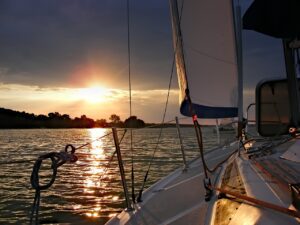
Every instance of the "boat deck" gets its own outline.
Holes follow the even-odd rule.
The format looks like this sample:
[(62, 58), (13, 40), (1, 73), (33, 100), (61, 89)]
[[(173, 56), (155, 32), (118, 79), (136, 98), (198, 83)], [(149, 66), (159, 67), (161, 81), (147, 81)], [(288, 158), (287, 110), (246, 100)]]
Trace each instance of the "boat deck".
[[(143, 202), (136, 204), (133, 211), (128, 212), (124, 211), (119, 215), (108, 222), (107, 224), (185, 224), (194, 224), (197, 220), (199, 225), (207, 223), (206, 219), (208, 214), (211, 210), (212, 205), (204, 201), (205, 191), (203, 183), (204, 176), (202, 164), (200, 159), (199, 159), (192, 162), (186, 171), (179, 169), (175, 171), (167, 177), (145, 191), (143, 198)], [(233, 147), (229, 147), (226, 149), (220, 149), (207, 153), (206, 157), (209, 165), (213, 165), (223, 160), (235, 150), (237, 145)], [(213, 178), (212, 183), (216, 181), (221, 170), (219, 170)]]
[[(213, 224), (218, 225), (253, 224), (299, 224), (299, 219), (283, 213), (251, 203), (229, 195), (221, 195), (217, 190), (209, 202), (204, 201), (205, 191), (203, 183), (204, 176), (202, 164), (200, 159), (191, 162), (187, 171), (177, 170), (148, 189), (143, 196), (143, 202), (134, 205), (134, 210), (130, 211), (125, 211), (110, 220), (107, 224), (174, 224), (178, 225), (185, 224)], [(211, 176), (212, 186), (221, 187), (239, 194), (244, 195), (280, 206), (288, 209), (296, 210), (292, 204), (291, 193), (289, 187), (291, 183), (295, 184), (300, 182), (300, 163), (294, 162), (280, 157), (293, 146), (298, 140), (295, 139), (284, 143), (277, 142), (272, 146), (263, 142), (256, 143), (252, 148), (247, 151), (241, 151), (241, 154), (235, 154), (227, 161)], [(205, 157), (210, 168), (226, 158), (238, 147), (237, 143), (225, 148), (221, 148), (206, 154)], [(258, 146), (260, 150), (255, 149)]]

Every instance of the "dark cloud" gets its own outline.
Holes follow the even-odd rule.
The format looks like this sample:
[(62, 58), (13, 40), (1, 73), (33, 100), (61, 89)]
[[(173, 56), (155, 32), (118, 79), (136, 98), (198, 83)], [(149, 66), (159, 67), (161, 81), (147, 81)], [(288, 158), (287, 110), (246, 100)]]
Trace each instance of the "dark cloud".
[[(2, 82), (9, 83), (15, 83), (30, 84), (42, 86), (82, 86), (86, 80), (97, 79), (111, 85), (117, 80), (119, 81), (118, 87), (127, 85), (127, 35), (126, 12), (126, 1), (120, 0), (70, 0), (29, 0), (25, 1), (11, 0), (1, 0), (0, 5), (0, 77)], [(172, 49), (171, 36), (171, 27), (169, 22), (168, 1), (131, 1), (131, 29), (132, 73), (137, 76), (135, 80), (138, 86), (153, 86), (168, 79), (170, 69)], [(156, 82), (146, 82), (150, 80)]]
[(247, 88), (255, 88), (258, 82), (264, 79), (278, 77), (286, 77), (282, 43), (281, 39), (277, 39), (250, 31), (245, 31), (243, 40), (244, 48), (244, 83)]
[[(286, 76), (285, 73), (284, 57), (283, 55), (282, 40), (265, 35), (253, 31), (245, 30), (243, 32), (243, 49), (244, 71), (244, 84), (247, 89), (254, 89), (257, 83), (262, 80), (274, 77), (282, 77)], [(244, 0), (242, 6), (242, 12), (245, 13), (247, 9), (251, 4), (254, 0)]]
[[(36, 85), (45, 87), (58, 86), (58, 87), (73, 86), (80, 87), (86, 85), (90, 81), (96, 80), (114, 88), (126, 88), (128, 84), (127, 34), (126, 13), (126, 0), (31, 0), (24, 1), (14, 0), (0, 0), (0, 81), (6, 83), (15, 83)], [(132, 84), (135, 89), (166, 88), (171, 71), (172, 55), (172, 45), (171, 28), (168, 1), (154, 0), (148, 1), (130, 0), (130, 27)], [(246, 86), (254, 87), (256, 82), (264, 77), (284, 74), (283, 58), (280, 41), (247, 30), (244, 34), (244, 62), (245, 82)], [(246, 0), (243, 5), (243, 13), (252, 1)]]

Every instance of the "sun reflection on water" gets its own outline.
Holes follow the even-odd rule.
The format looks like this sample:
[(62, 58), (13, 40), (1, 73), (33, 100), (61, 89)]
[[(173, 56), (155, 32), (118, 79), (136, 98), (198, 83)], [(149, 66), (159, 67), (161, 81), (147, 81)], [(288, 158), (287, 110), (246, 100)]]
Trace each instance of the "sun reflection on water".
[[(89, 134), (91, 143), (87, 153), (85, 159), (88, 163), (88, 167), (83, 172), (84, 174), (83, 187), (82, 191), (86, 198), (88, 199), (89, 205), (83, 205), (77, 204), (73, 206), (73, 210), (77, 210), (84, 209), (83, 214), (87, 217), (91, 219), (102, 217), (110, 217), (113, 215), (107, 215), (106, 206), (107, 202), (114, 203), (118, 203), (120, 200), (118, 195), (111, 194), (111, 180), (114, 176), (109, 174), (105, 174), (107, 171), (107, 167), (108, 157), (112, 154), (107, 151), (111, 145), (110, 142), (112, 141), (108, 135), (109, 139), (103, 138), (99, 138), (106, 134), (109, 130), (98, 128), (100, 129), (89, 129)], [(103, 212), (102, 214), (101, 209)]]
[[(90, 153), (86, 159), (90, 162), (88, 171), (86, 173), (86, 177), (84, 183), (84, 193), (88, 194), (89, 195), (96, 195), (93, 197), (97, 198), (96, 194), (100, 189), (101, 188), (100, 177), (104, 172), (104, 163), (105, 157), (104, 144), (103, 139), (97, 139), (100, 137), (106, 134), (106, 130), (102, 129), (90, 129), (89, 131), (91, 140), (93, 141), (90, 146), (89, 153)], [(88, 217), (95, 218), (100, 217), (100, 213), (101, 207), (100, 203), (97, 203), (93, 206), (94, 207), (84, 214)]]

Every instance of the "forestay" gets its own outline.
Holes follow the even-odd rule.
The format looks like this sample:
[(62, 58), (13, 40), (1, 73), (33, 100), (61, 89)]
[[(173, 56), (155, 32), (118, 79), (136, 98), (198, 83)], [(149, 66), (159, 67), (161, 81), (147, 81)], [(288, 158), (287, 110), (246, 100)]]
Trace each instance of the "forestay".
[[(173, 38), (177, 71), (180, 89), (180, 110), (183, 115), (188, 116), (192, 116), (191, 109), (200, 118), (221, 118), (236, 117), (238, 113), (238, 79), (237, 56), (232, 0), (171, 0), (172, 21), (173, 31)], [(188, 96), (189, 94), (193, 107), (191, 108)]]

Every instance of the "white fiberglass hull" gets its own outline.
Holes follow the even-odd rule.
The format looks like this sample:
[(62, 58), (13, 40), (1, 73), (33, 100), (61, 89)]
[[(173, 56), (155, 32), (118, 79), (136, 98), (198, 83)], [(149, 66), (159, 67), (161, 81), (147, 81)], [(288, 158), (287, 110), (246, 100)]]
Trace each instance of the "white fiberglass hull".
[[(299, 224), (299, 219), (283, 212), (277, 211), (263, 205), (256, 204), (228, 195), (224, 196), (220, 198), (219, 192), (215, 190), (212, 199), (207, 202), (204, 200), (205, 190), (203, 183), (204, 174), (202, 167), (201, 159), (197, 159), (189, 165), (189, 169), (184, 173), (181, 168), (175, 171), (148, 189), (143, 196), (143, 202), (134, 205), (134, 210), (130, 211), (124, 211), (115, 217), (108, 221), (107, 225), (124, 224), (231, 224)], [(284, 191), (283, 185), (277, 185), (273, 178), (262, 172), (261, 166), (268, 170), (266, 160), (285, 160), (280, 158), (279, 155), (286, 151), (296, 140), (292, 140), (273, 148), (275, 153), (268, 156), (259, 156), (254, 157), (255, 153), (244, 151), (234, 154), (211, 175), (212, 182), (212, 186), (224, 188), (243, 196), (244, 195), (262, 202), (270, 203), (281, 208), (297, 212), (291, 201), (290, 193)], [(238, 148), (237, 142), (225, 148), (217, 149), (206, 154), (205, 157), (209, 166), (215, 165), (223, 160)], [(284, 171), (283, 166), (281, 168), (286, 177), (290, 176), (293, 182), (300, 182), (299, 172), (300, 168), (299, 163), (295, 163), (291, 166), (285, 161), (284, 163), (290, 167), (290, 171)], [(257, 144), (265, 147), (266, 143), (257, 143)], [(259, 152), (265, 152), (262, 147)], [(269, 165), (269, 169), (273, 167)]]

